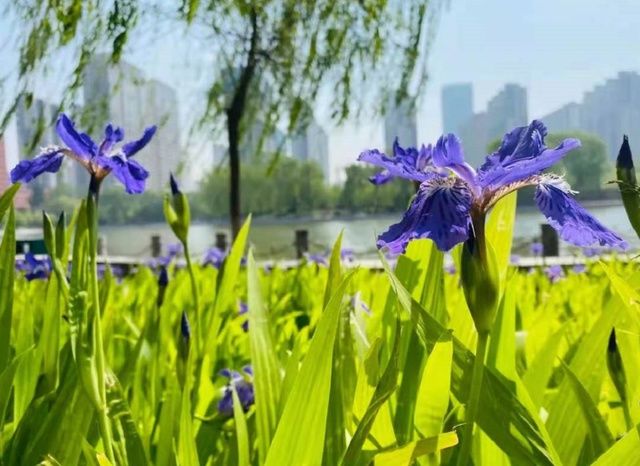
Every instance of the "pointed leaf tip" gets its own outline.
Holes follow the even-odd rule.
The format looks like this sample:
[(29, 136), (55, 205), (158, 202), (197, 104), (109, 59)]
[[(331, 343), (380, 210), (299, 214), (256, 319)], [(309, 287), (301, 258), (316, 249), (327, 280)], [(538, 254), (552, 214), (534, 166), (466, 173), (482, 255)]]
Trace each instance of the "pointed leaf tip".
[(622, 145), (621, 145), (617, 159), (617, 167), (625, 169), (633, 169), (634, 167), (631, 150), (629, 143), (628, 136), (624, 134)]

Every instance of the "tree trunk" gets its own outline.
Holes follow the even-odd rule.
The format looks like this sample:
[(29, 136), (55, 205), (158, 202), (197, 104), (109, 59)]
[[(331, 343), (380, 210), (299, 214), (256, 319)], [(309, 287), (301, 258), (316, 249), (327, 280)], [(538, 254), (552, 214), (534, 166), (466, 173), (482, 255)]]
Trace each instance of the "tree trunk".
[(229, 151), (230, 177), (229, 193), (230, 211), (230, 219), (233, 241), (237, 236), (242, 225), (240, 182), (240, 156), (239, 152), (240, 132), (240, 125), (245, 112), (245, 105), (251, 82), (255, 73), (259, 40), (258, 33), (257, 13), (254, 8), (250, 13), (251, 33), (249, 41), (250, 45), (244, 65), (240, 70), (240, 75), (230, 105), (226, 110)]
[(229, 208), (232, 238), (235, 239), (242, 225), (241, 210), (240, 185), (240, 165), (239, 142), (239, 126), (240, 120), (230, 110), (227, 115), (227, 127), (229, 151), (230, 182), (229, 187)]

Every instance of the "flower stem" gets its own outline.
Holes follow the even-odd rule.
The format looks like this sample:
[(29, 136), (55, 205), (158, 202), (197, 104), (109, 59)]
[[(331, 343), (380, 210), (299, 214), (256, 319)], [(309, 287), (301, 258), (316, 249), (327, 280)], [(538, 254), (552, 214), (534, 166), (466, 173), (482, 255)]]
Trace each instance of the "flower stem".
[(461, 448), (457, 461), (457, 466), (467, 466), (470, 462), (471, 449), (473, 441), (473, 433), (479, 405), (484, 369), (484, 361), (488, 345), (489, 332), (479, 332), (476, 346), (476, 353), (474, 361), (470, 390), (465, 411), (465, 422)]
[(185, 240), (183, 244), (187, 268), (189, 275), (191, 284), (192, 294), (195, 310), (195, 316), (194, 341), (194, 345), (199, 354), (200, 351), (200, 332), (202, 331), (200, 315), (199, 295), (195, 275), (192, 264), (188, 244)]
[(98, 195), (99, 183), (95, 185), (93, 176), (92, 178), (87, 201), (87, 209), (89, 233), (89, 288), (93, 310), (93, 329), (95, 337), (95, 359), (97, 382), (102, 409), (98, 409), (99, 428), (107, 458), (115, 465), (115, 458), (112, 443), (111, 425), (108, 414), (105, 379), (105, 361), (104, 346), (102, 334), (102, 327), (97, 270), (97, 240), (98, 218)]

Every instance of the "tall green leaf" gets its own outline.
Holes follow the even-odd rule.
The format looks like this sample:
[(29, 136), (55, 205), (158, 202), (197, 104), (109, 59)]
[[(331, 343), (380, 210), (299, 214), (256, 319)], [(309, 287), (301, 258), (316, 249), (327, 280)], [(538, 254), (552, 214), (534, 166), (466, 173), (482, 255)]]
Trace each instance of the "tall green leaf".
[[(553, 447), (540, 421), (532, 415), (529, 408), (518, 399), (520, 392), (500, 373), (490, 368), (485, 368), (485, 376), (481, 393), (477, 421), (479, 425), (517, 464), (532, 465), (553, 464), (555, 456)], [(403, 309), (408, 312), (419, 336), (425, 345), (434, 344), (446, 330), (436, 321), (412, 298), (381, 257), (394, 291)], [(452, 392), (458, 400), (467, 400), (474, 355), (454, 337), (453, 342), (454, 346), (452, 372)]]
[(12, 316), (14, 285), (14, 280), (15, 246), (16, 242), (15, 233), (15, 213), (12, 205), (9, 209), (9, 214), (0, 246), (0, 356), (0, 373), (4, 371), (10, 362), (10, 340), (12, 324)]
[[(331, 382), (333, 348), (344, 294), (353, 274), (349, 274), (344, 279), (329, 302), (319, 321), (312, 340), (282, 414), (265, 462), (265, 466), (296, 466), (304, 464), (319, 464), (323, 449)], [(308, 398), (313, 393), (313, 399)]]
[(249, 337), (251, 360), (254, 372), (254, 384), (259, 455), (262, 462), (266, 458), (277, 424), (279, 398), (281, 383), (280, 368), (271, 332), (272, 326), (263, 300), (258, 270), (251, 250), (249, 250), (247, 266), (248, 292)]

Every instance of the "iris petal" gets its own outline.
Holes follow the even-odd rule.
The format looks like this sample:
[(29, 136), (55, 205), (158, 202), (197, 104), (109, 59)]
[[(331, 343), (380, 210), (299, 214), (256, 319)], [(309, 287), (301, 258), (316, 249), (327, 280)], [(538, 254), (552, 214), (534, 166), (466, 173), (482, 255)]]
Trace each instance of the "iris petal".
[(456, 135), (449, 133), (439, 138), (433, 151), (433, 162), (436, 167), (448, 169), (464, 180), (472, 187), (476, 187), (476, 172), (471, 166), (464, 161), (464, 155), (461, 143), (459, 139)]
[(536, 191), (535, 200), (538, 207), (545, 216), (552, 227), (558, 231), (563, 240), (580, 247), (585, 247), (597, 244), (624, 250), (629, 246), (621, 237), (604, 226), (584, 209), (567, 191), (564, 187), (557, 183), (550, 182), (539, 184)]
[(472, 200), (472, 194), (464, 183), (453, 178), (435, 178), (422, 184), (419, 191), (400, 222), (392, 226), (378, 238), (378, 247), (387, 249), (390, 255), (397, 255), (403, 253), (411, 239), (428, 238), (432, 239), (440, 250), (447, 251), (457, 244), (468, 239), (470, 220), (469, 212)]
[(111, 123), (106, 126), (105, 131), (105, 136), (103, 141), (100, 146), (100, 150), (99, 151), (101, 155), (108, 155), (109, 152), (114, 145), (123, 140), (124, 136), (124, 132), (122, 128), (118, 127), (114, 127)]
[(56, 123), (56, 131), (61, 140), (79, 157), (85, 159), (91, 158), (97, 154), (98, 148), (94, 141), (86, 134), (77, 131), (72, 120), (65, 114), (61, 113)]
[(482, 187), (495, 189), (530, 177), (539, 174), (560, 160), (570, 151), (580, 147), (580, 141), (572, 138), (566, 139), (553, 149), (547, 148), (544, 143), (544, 138), (548, 131), (542, 122), (535, 120), (529, 126), (516, 128), (505, 135), (498, 150), (486, 158), (478, 173), (478, 178)]
[(23, 182), (28, 182), (45, 172), (55, 173), (60, 169), (63, 158), (63, 150), (59, 148), (44, 153), (32, 159), (27, 160), (23, 160), (11, 170), (11, 179), (12, 183)]
[(431, 154), (432, 150), (431, 146), (426, 147), (422, 146), (420, 150), (412, 147), (406, 148), (402, 148), (396, 139), (393, 146), (394, 157), (390, 157), (376, 149), (368, 150), (361, 153), (358, 160), (366, 162), (377, 166), (383, 168), (383, 171), (371, 177), (370, 181), (374, 184), (378, 185), (383, 184), (395, 177), (421, 182), (431, 178), (433, 175), (429, 169), (431, 166)]
[(122, 146), (122, 153), (128, 158), (133, 156), (148, 144), (154, 135), (156, 131), (157, 127), (155, 125), (149, 127), (145, 129), (143, 134), (140, 139), (133, 141), (127, 143)]
[(145, 182), (150, 173), (136, 161), (127, 159), (119, 155), (110, 157), (102, 157), (96, 158), (96, 162), (102, 167), (110, 169), (113, 174), (124, 186), (128, 194), (138, 194), (143, 192), (145, 188)]

